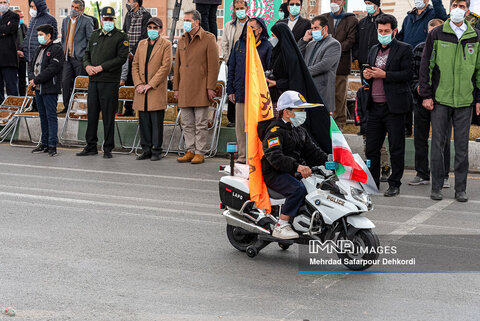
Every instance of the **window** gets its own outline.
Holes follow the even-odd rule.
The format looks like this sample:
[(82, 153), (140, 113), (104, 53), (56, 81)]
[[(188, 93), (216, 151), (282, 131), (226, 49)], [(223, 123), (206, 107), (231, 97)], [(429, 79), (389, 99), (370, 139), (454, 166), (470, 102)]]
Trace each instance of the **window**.
[(224, 17), (224, 9), (218, 9), (217, 12), (217, 17)]
[(223, 31), (225, 30), (221, 29), (218, 29), (217, 31), (217, 35), (218, 37), (222, 37), (223, 35)]
[(311, 0), (310, 2), (310, 6), (316, 6), (316, 1), (315, 0)]
[(176, 29), (175, 34), (175, 36), (179, 36), (178, 37), (183, 35), (184, 33), (184, 29)]
[(157, 15), (157, 8), (146, 8), (146, 10), (150, 13), (152, 17), (156, 17)]
[(170, 19), (173, 15), (173, 10), (172, 9), (168, 9), (168, 17), (170, 17)]
[(59, 9), (60, 11), (60, 17), (67, 17), (68, 15), (68, 9), (66, 8), (61, 8)]

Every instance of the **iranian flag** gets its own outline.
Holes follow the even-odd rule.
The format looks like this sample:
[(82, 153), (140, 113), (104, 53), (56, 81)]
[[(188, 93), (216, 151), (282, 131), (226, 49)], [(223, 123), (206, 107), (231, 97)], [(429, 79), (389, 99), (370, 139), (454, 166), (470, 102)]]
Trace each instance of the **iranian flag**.
[(357, 163), (347, 142), (345, 138), (339, 129), (332, 117), (330, 117), (331, 121), (330, 132), (332, 143), (333, 157), (335, 162), (339, 164), (338, 168), (336, 172), (338, 176), (342, 175), (342, 177), (346, 179), (350, 179), (362, 183), (367, 183), (368, 178), (367, 174), (362, 167)]

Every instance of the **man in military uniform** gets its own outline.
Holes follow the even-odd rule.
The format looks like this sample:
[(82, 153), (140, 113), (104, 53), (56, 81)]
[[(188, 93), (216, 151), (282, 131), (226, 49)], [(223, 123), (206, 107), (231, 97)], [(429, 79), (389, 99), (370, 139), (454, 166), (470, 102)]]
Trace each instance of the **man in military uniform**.
[(277, 109), (280, 113), (280, 117), (271, 123), (265, 136), (262, 140), (264, 155), (261, 161), (262, 172), (266, 185), (271, 189), (282, 195), (286, 198), (278, 223), (271, 236), (282, 239), (294, 239), (300, 236), (290, 227), (289, 220), (297, 215), (298, 210), (302, 204), (307, 193), (305, 186), (293, 176), (298, 172), (305, 178), (311, 176), (312, 172), (309, 166), (324, 165), (327, 159), (327, 154), (316, 144), (307, 131), (302, 125), (306, 119), (305, 109), (318, 106), (306, 103), (304, 98), (297, 91), (285, 91), (278, 100)]
[(115, 18), (115, 10), (111, 7), (105, 7), (101, 10), (102, 22), (102, 28), (94, 31), (91, 35), (84, 57), (84, 66), (89, 76), (89, 81), (87, 105), (88, 109), (88, 124), (86, 134), (86, 140), (87, 144), (84, 148), (77, 156), (88, 156), (98, 154), (97, 145), (98, 138), (97, 132), (100, 110), (102, 113), (102, 117), (104, 129), (104, 142), (103, 146), (104, 154), (104, 158), (112, 158), (112, 150), (114, 147), (114, 127), (115, 115), (118, 105), (118, 92), (122, 66), (128, 57), (129, 47), (128, 37), (126, 33), (116, 28), (114, 24)]

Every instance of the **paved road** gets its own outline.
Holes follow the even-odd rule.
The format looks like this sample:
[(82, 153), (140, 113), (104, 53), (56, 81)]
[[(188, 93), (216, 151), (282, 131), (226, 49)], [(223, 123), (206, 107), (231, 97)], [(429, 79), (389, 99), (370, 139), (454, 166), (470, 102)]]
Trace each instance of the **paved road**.
[[(478, 320), (480, 311), (480, 275), (475, 273), (445, 274), (364, 274), (360, 275), (298, 274), (296, 246), (285, 252), (272, 244), (253, 260), (232, 248), (226, 239), (224, 219), (220, 216), (217, 181), (219, 177), (218, 166), (227, 162), (223, 159), (212, 159), (203, 165), (177, 164), (173, 155), (155, 163), (148, 161), (135, 161), (133, 156), (116, 156), (111, 160), (104, 160), (101, 156), (80, 158), (74, 156), (75, 150), (61, 150), (56, 158), (31, 154), (30, 150), (10, 147), (4, 144), (0, 148), (0, 306), (14, 306), (19, 320), (325, 320)], [(373, 198), (377, 208), (368, 216), (377, 224), (377, 233), (427, 233), (480, 234), (480, 176), (472, 175), (469, 181), (470, 203), (458, 204), (452, 200), (453, 190), (446, 191), (446, 200), (439, 204), (428, 199), (429, 187), (402, 187), (402, 195), (392, 200), (379, 196)], [(412, 178), (413, 172), (407, 171), (404, 180)]]

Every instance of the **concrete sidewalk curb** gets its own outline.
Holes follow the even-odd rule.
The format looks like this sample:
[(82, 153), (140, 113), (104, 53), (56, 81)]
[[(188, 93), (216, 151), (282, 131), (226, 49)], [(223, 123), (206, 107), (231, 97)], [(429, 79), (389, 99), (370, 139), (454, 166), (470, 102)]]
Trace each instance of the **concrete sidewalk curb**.
[[(480, 172), (480, 143), (473, 141), (469, 141), (469, 172)], [(222, 127), (221, 129), (217, 156), (226, 156), (226, 143), (236, 141), (234, 128), (230, 128)], [(353, 134), (344, 134), (345, 137), (353, 153), (358, 153), (365, 159), (364, 150), (363, 137)], [(75, 139), (79, 137), (83, 138), (86, 127), (86, 122), (78, 122), (72, 121), (69, 126), (65, 136), (69, 139)], [(413, 138), (406, 138), (405, 167), (414, 169), (414, 147)], [(122, 124), (121, 127), (122, 136), (129, 137), (134, 137), (136, 131), (137, 125), (133, 124)], [(38, 138), (40, 131), (39, 119), (29, 119), (30, 129), (34, 138)], [(28, 135), (22, 120), (17, 139), (20, 141), (28, 141)], [(452, 140), (451, 145), (451, 165), (454, 165), (454, 145)], [(99, 141), (103, 140), (103, 126), (99, 123)], [(165, 129), (164, 140), (166, 140), (171, 132), (171, 128), (167, 127)], [(59, 118), (59, 136), (64, 122), (64, 118)], [(177, 138), (173, 141), (178, 141)]]

